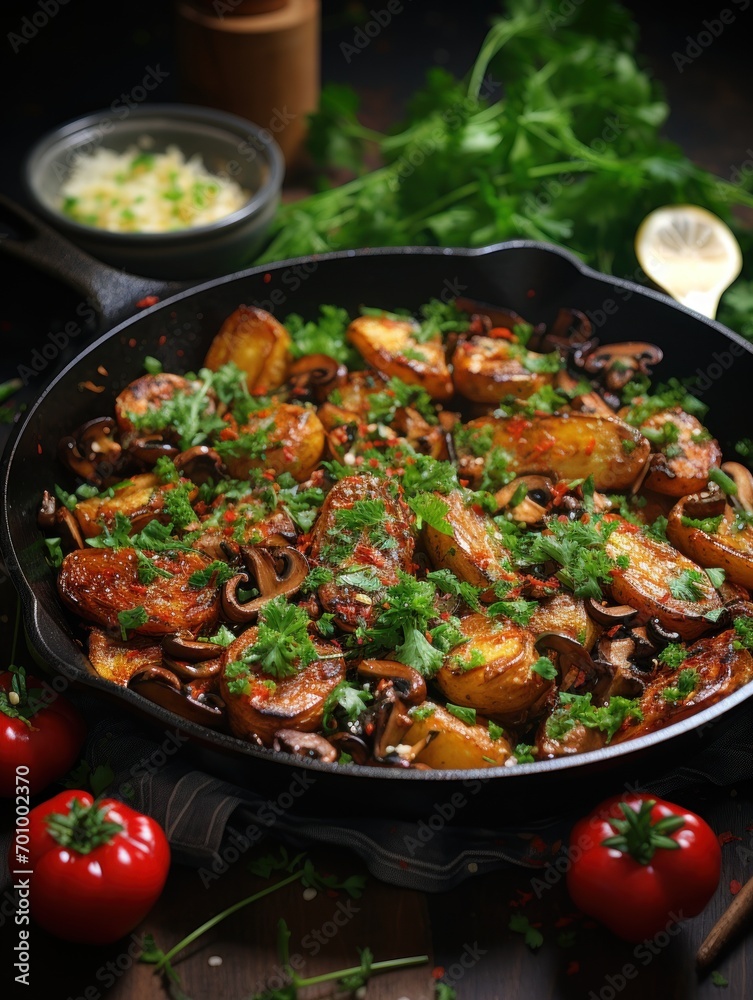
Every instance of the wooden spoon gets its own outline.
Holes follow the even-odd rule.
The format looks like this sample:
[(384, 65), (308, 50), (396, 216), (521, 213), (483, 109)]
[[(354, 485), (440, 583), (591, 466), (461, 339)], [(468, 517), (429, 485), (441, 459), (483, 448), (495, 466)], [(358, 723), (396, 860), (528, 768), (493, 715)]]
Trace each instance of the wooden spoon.
[(742, 253), (734, 234), (720, 218), (702, 207), (693, 205), (671, 205), (658, 208), (647, 216), (637, 230), (635, 241), (636, 255), (645, 273), (660, 287), (682, 304), (711, 319), (715, 318), (721, 296), (740, 273), (742, 266)]

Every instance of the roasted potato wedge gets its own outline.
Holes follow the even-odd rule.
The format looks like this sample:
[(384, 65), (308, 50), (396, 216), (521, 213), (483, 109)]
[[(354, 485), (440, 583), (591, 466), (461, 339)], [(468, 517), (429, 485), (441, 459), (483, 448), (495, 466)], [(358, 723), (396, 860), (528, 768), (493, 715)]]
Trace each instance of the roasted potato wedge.
[[(531, 632), (500, 616), (493, 618), (477, 612), (462, 619), (461, 628), (466, 640), (449, 654), (436, 677), (436, 683), (449, 702), (464, 707), (469, 707), (512, 726), (526, 722), (535, 716), (552, 687), (552, 683), (530, 668), (540, 658), (535, 648), (535, 638)], [(470, 666), (479, 660), (481, 665)]]
[[(640, 700), (643, 720), (627, 720), (611, 740), (613, 744), (652, 732), (692, 715), (716, 703), (753, 679), (753, 657), (747, 649), (734, 647), (739, 637), (735, 629), (729, 629), (716, 636), (700, 639), (689, 649), (690, 655), (677, 670), (662, 669), (648, 684)], [(692, 669), (696, 674), (696, 684), (691, 693), (682, 698), (668, 698), (666, 692), (677, 693), (676, 683), (679, 672)]]
[(606, 744), (606, 733), (596, 728), (585, 727), (580, 721), (561, 738), (555, 739), (546, 734), (546, 717), (539, 725), (534, 741), (538, 751), (537, 759), (549, 759), (583, 753), (600, 749)]
[(447, 495), (436, 493), (437, 498), (447, 504), (448, 510), (445, 519), (452, 527), (454, 534), (448, 535), (424, 522), (421, 532), (424, 546), (435, 569), (447, 568), (462, 580), (484, 590), (483, 599), (491, 601), (495, 599), (491, 589), (496, 581), (505, 580), (516, 586), (520, 581), (518, 574), (512, 569), (509, 551), (504, 544), (502, 536), (491, 517), (476, 507), (467, 504), (463, 494), (459, 491), (454, 491)]
[(143, 607), (147, 620), (127, 628), (128, 633), (153, 636), (182, 631), (196, 635), (215, 624), (219, 613), (219, 591), (213, 583), (203, 587), (190, 586), (189, 579), (194, 572), (205, 569), (211, 561), (205, 554), (194, 551), (148, 553), (157, 568), (170, 573), (170, 577), (160, 577), (148, 586), (140, 582), (138, 572), (139, 559), (134, 548), (77, 549), (64, 557), (57, 579), (58, 592), (66, 604), (83, 619), (120, 634), (119, 613)]
[(144, 670), (161, 666), (163, 658), (161, 643), (147, 636), (133, 635), (126, 642), (96, 627), (91, 629), (88, 640), (88, 657), (98, 675), (125, 688), (132, 676)]
[[(520, 349), (505, 339), (477, 336), (457, 344), (451, 360), (453, 382), (456, 390), (467, 399), (479, 403), (496, 403), (507, 397), (525, 399), (553, 381), (554, 373), (537, 373), (531, 370), (535, 365), (525, 366), (519, 357)], [(525, 352), (525, 356), (537, 362), (545, 356), (532, 352)]]
[[(489, 416), (479, 417), (463, 425), (486, 433), (483, 429), (489, 427), (491, 449), (501, 449), (508, 457), (508, 469), (519, 475), (529, 473), (553, 474), (558, 478), (569, 480), (593, 476), (595, 489), (606, 492), (626, 490), (635, 482), (649, 456), (650, 445), (640, 432), (618, 418), (579, 413), (529, 417), (520, 415), (504, 418)], [(484, 457), (462, 449), (458, 456), (460, 476), (478, 485), (483, 471)]]
[[(193, 395), (201, 387), (198, 381), (190, 381), (181, 376), (165, 372), (157, 374), (147, 374), (131, 382), (115, 399), (115, 418), (121, 433), (127, 435), (136, 433), (134, 418), (139, 418), (139, 432), (159, 431), (165, 439), (177, 442), (178, 433), (161, 418), (160, 411), (176, 394)], [(215, 400), (207, 394), (202, 412), (208, 416), (216, 411)]]
[(423, 342), (416, 338), (416, 326), (410, 321), (397, 320), (384, 316), (361, 316), (350, 322), (346, 335), (348, 340), (358, 351), (366, 363), (388, 378), (395, 376), (407, 384), (422, 386), (435, 401), (446, 401), (453, 395), (454, 387), (445, 355), (445, 351), (440, 335)]
[(413, 745), (435, 732), (436, 734), (416, 756), (415, 761), (436, 769), (459, 769), (482, 768), (503, 765), (513, 756), (513, 749), (506, 735), (494, 740), (490, 736), (488, 726), (478, 721), (472, 725), (466, 724), (441, 706), (427, 701), (422, 707), (434, 707), (432, 714), (424, 718), (415, 719), (403, 738), (403, 743)]
[[(251, 675), (248, 694), (234, 694), (230, 692), (224, 670), (220, 682), (221, 695), (226, 705), (229, 726), (235, 736), (268, 746), (272, 745), (275, 733), (281, 729), (295, 729), (301, 732), (311, 732), (321, 729), (326, 698), (346, 676), (345, 659), (337, 655), (340, 648), (313, 637), (313, 642), (320, 656), (334, 658), (316, 659), (292, 676), (276, 679), (272, 690), (260, 682), (266, 679), (261, 673)], [(224, 666), (240, 659), (257, 638), (258, 628), (252, 627), (239, 636), (226, 650)]]
[(291, 361), (291, 337), (283, 325), (270, 313), (254, 306), (243, 305), (234, 311), (224, 322), (212, 341), (205, 357), (204, 366), (212, 370), (216, 370), (231, 361), (246, 374), (248, 389), (265, 392), (279, 388), (286, 379)]
[(724, 569), (727, 581), (753, 590), (753, 527), (748, 525), (738, 529), (733, 508), (728, 504), (715, 531), (706, 531), (696, 526), (683, 524), (683, 518), (687, 517), (686, 510), (698, 504), (701, 499), (697, 494), (679, 500), (668, 515), (667, 536), (674, 546), (699, 565), (705, 567), (718, 567)]
[(567, 635), (579, 641), (588, 651), (592, 648), (602, 630), (587, 613), (585, 601), (564, 590), (539, 602), (527, 625), (527, 629), (536, 636), (545, 632), (554, 632)]
[(222, 456), (231, 477), (238, 479), (247, 479), (251, 469), (270, 469), (277, 473), (287, 471), (299, 482), (305, 481), (315, 469), (323, 454), (325, 443), (325, 432), (315, 410), (310, 407), (284, 403), (271, 408), (259, 411), (251, 415), (247, 424), (239, 426), (237, 439), (221, 442)]
[[(175, 488), (175, 483), (162, 483), (157, 476), (151, 473), (144, 473), (131, 476), (127, 485), (115, 490), (112, 497), (94, 497), (79, 501), (76, 506), (74, 514), (84, 537), (95, 537), (102, 533), (102, 524), (110, 528), (114, 525), (116, 514), (120, 513), (131, 521), (133, 532), (140, 531), (147, 523), (155, 518), (164, 519), (164, 498), (166, 493)], [(198, 488), (192, 485), (188, 499), (193, 503), (198, 493)], [(189, 480), (181, 479), (180, 483), (187, 484)]]
[[(385, 588), (397, 583), (399, 569), (409, 573), (413, 568), (414, 538), (412, 528), (413, 515), (407, 506), (392, 496), (384, 481), (368, 474), (342, 478), (328, 493), (313, 527), (309, 559), (313, 565), (331, 568), (335, 579), (318, 587), (318, 597), (325, 611), (335, 614), (335, 622), (343, 629), (353, 631), (361, 620), (370, 623), (376, 606)], [(338, 511), (347, 511), (360, 501), (377, 501), (382, 510), (372, 523), (360, 528), (351, 528), (344, 524)]]
[[(685, 640), (696, 639), (713, 625), (705, 616), (711, 611), (720, 609), (722, 604), (717, 592), (703, 569), (669, 544), (645, 535), (640, 529), (620, 518), (620, 525), (609, 537), (605, 545), (605, 551), (613, 560), (625, 555), (629, 561), (628, 568), (614, 570), (609, 591), (616, 604), (630, 605), (640, 611), (635, 624), (645, 623), (652, 618), (658, 618), (665, 629), (677, 632)], [(673, 589), (695, 595), (696, 599), (682, 599), (673, 595)]]
[(720, 446), (709, 434), (697, 418), (677, 407), (655, 413), (640, 425), (639, 430), (651, 440), (661, 441), (662, 437), (670, 439), (662, 443), (652, 443), (653, 453), (643, 485), (646, 489), (676, 497), (681, 497), (703, 489), (707, 483), (710, 469), (719, 467), (722, 457)]

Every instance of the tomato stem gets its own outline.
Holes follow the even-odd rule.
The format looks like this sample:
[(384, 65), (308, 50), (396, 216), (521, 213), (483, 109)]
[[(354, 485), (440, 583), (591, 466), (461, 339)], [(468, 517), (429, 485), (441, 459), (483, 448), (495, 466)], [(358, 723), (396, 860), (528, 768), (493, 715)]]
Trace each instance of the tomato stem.
[(116, 835), (124, 829), (122, 825), (105, 819), (109, 808), (99, 806), (95, 801), (88, 806), (74, 797), (67, 814), (54, 813), (47, 816), (46, 821), (48, 832), (59, 844), (83, 855), (89, 854), (97, 847), (111, 843)]
[(615, 836), (609, 837), (602, 841), (602, 845), (628, 854), (642, 866), (650, 863), (657, 849), (676, 850), (681, 845), (669, 835), (686, 824), (682, 816), (666, 816), (652, 823), (652, 809), (656, 804), (656, 800), (643, 800), (637, 812), (624, 802), (618, 803), (625, 819), (610, 819), (609, 823), (616, 832)]

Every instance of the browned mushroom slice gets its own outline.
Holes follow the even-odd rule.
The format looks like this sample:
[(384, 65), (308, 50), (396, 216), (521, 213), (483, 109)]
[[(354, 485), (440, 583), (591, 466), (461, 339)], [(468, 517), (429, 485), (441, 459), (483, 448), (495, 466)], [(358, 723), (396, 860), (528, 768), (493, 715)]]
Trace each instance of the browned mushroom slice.
[(397, 377), (407, 384), (422, 386), (434, 400), (443, 401), (451, 398), (454, 389), (441, 337), (439, 333), (427, 340), (418, 340), (416, 336), (417, 327), (413, 322), (393, 319), (386, 316), (360, 316), (350, 323), (346, 335), (349, 342), (356, 348), (367, 363), (386, 377)]
[(616, 635), (611, 637), (605, 634), (599, 638), (593, 657), (597, 665), (604, 665), (605, 669), (603, 679), (594, 687), (594, 696), (597, 703), (602, 704), (615, 696), (633, 699), (641, 695), (648, 680), (647, 674), (636, 667), (632, 661), (637, 648), (633, 635)]
[(596, 391), (588, 389), (588, 383), (582, 388), (583, 379), (577, 381), (566, 369), (561, 369), (555, 377), (554, 383), (556, 388), (564, 392), (568, 397), (572, 408), (580, 412), (608, 416), (614, 416), (614, 410), (604, 398)]
[(313, 759), (328, 763), (335, 763), (339, 755), (338, 750), (324, 737), (316, 733), (305, 733), (292, 729), (280, 729), (275, 734), (272, 746), (276, 752), (285, 751), (300, 757)]
[(412, 569), (415, 541), (411, 527), (412, 515), (405, 504), (393, 496), (385, 482), (374, 476), (364, 474), (341, 479), (329, 491), (313, 528), (309, 558), (312, 565), (330, 568), (334, 579), (319, 586), (317, 593), (325, 611), (334, 614), (337, 626), (347, 631), (353, 631), (362, 620), (368, 623), (374, 616), (374, 605), (386, 588), (397, 583), (399, 570), (408, 572)]
[(663, 351), (655, 345), (643, 342), (625, 342), (599, 346), (590, 351), (583, 361), (583, 368), (587, 373), (600, 375), (606, 387), (613, 392), (618, 392), (637, 374), (651, 375), (654, 367), (663, 360)]
[(636, 620), (638, 614), (638, 610), (628, 605), (609, 605), (604, 602), (600, 602), (593, 598), (588, 598), (585, 605), (588, 616), (600, 625), (610, 629), (617, 625), (626, 625)]
[(215, 450), (222, 456), (231, 477), (242, 480), (248, 479), (252, 469), (270, 469), (277, 473), (288, 472), (299, 482), (306, 481), (318, 464), (325, 448), (325, 431), (313, 407), (283, 403), (252, 414), (246, 423), (238, 428), (238, 438), (218, 443)]
[(753, 526), (738, 518), (734, 509), (719, 492), (707, 492), (681, 498), (672, 509), (668, 517), (667, 535), (674, 546), (701, 566), (711, 568), (716, 567), (724, 570), (727, 582), (753, 589)]
[(316, 402), (323, 402), (327, 395), (346, 381), (348, 376), (347, 367), (328, 355), (324, 354), (307, 355), (292, 362), (289, 367), (287, 382), (290, 392), (291, 398), (298, 401), (309, 400)]
[(87, 421), (73, 433), (62, 438), (58, 446), (58, 455), (61, 460), (73, 474), (96, 486), (101, 486), (106, 479), (114, 474), (119, 465), (122, 453), (121, 443), (116, 439), (116, 424), (112, 418), (102, 417)]
[(533, 633), (508, 620), (475, 613), (461, 619), (461, 630), (466, 639), (449, 653), (435, 679), (438, 687), (450, 702), (461, 707), (469, 707), (513, 726), (523, 723), (536, 715), (552, 686), (552, 681), (531, 669), (539, 658)]
[(194, 572), (206, 569), (211, 561), (203, 554), (195, 551), (165, 552), (149, 554), (155, 566), (169, 575), (148, 586), (141, 583), (138, 575), (139, 559), (136, 550), (128, 548), (104, 549), (79, 549), (65, 556), (57, 578), (58, 592), (68, 607), (86, 620), (120, 633), (121, 629), (143, 635), (163, 635), (185, 630), (195, 635), (216, 623), (219, 611), (219, 591), (212, 583), (199, 587), (191, 585), (189, 581)]
[(593, 691), (608, 675), (608, 670), (605, 665), (594, 660), (582, 644), (568, 634), (553, 632), (544, 632), (537, 636), (535, 644), (536, 651), (543, 654), (552, 653), (560, 676), (559, 689), (565, 691)]
[(736, 491), (732, 496), (733, 502), (736, 506), (749, 513), (753, 513), (753, 473), (739, 462), (724, 462), (720, 468), (724, 473), (732, 478), (735, 483)]
[(389, 660), (366, 659), (359, 662), (358, 671), (362, 677), (375, 680), (384, 679), (392, 681), (396, 691), (401, 699), (412, 705), (418, 704), (424, 701), (426, 697), (426, 683), (423, 677), (413, 668), (397, 661)]
[[(646, 687), (640, 701), (643, 720), (629, 720), (614, 736), (612, 743), (619, 743), (657, 730), (694, 714), (716, 703), (753, 679), (753, 658), (747, 649), (741, 648), (737, 631), (731, 628), (716, 636), (700, 639), (690, 647), (688, 656), (676, 670), (664, 669), (655, 676)], [(682, 673), (685, 679), (679, 681)]]
[(214, 449), (206, 445), (197, 445), (175, 456), (174, 461), (175, 466), (186, 479), (197, 485), (201, 485), (207, 482), (221, 480), (226, 477), (227, 471), (221, 458)]
[(212, 642), (195, 640), (190, 633), (173, 633), (162, 638), (163, 664), (184, 680), (191, 680), (216, 676), (220, 673), (222, 666), (222, 649)]
[(505, 456), (508, 470), (520, 475), (530, 473), (553, 474), (558, 478), (568, 480), (593, 476), (595, 488), (600, 491), (621, 491), (629, 488), (642, 470), (649, 455), (650, 445), (637, 430), (618, 418), (580, 413), (530, 417), (521, 415), (505, 418), (491, 416), (479, 417), (464, 425), (489, 436), (489, 447), (485, 455), (477, 456), (465, 449), (458, 449), (460, 477), (469, 479), (474, 486), (479, 485), (487, 456)]
[(551, 383), (559, 363), (559, 355), (553, 355), (553, 364), (549, 364), (548, 357), (528, 350), (501, 338), (478, 336), (459, 342), (452, 355), (452, 379), (456, 390), (467, 399), (479, 403), (496, 403), (508, 397), (526, 399)]
[(431, 737), (414, 757), (415, 762), (426, 764), (435, 769), (480, 769), (503, 765), (514, 760), (512, 745), (506, 733), (493, 737), (485, 719), (478, 717), (476, 724), (468, 724), (437, 703), (425, 702), (417, 714), (411, 715), (411, 726), (403, 735), (403, 744), (412, 747)]
[(228, 316), (213, 339), (205, 357), (204, 366), (215, 371), (231, 361), (245, 373), (248, 387), (262, 393), (278, 388), (285, 381), (292, 358), (290, 349), (292, 342), (288, 331), (272, 314), (263, 309), (253, 306), (241, 305)]
[(493, 585), (499, 581), (505, 581), (512, 586), (518, 586), (522, 580), (512, 567), (510, 551), (506, 546), (502, 535), (491, 517), (477, 507), (467, 502), (465, 494), (458, 490), (445, 495), (436, 493), (437, 498), (448, 507), (444, 520), (452, 527), (452, 534), (448, 534), (425, 522), (420, 534), (434, 569), (447, 568), (459, 578), (483, 590), (482, 599), (490, 601), (495, 599)]
[(654, 413), (638, 427), (640, 431), (650, 442), (653, 452), (647, 474), (643, 484), (645, 488), (663, 494), (679, 497), (702, 490), (708, 481), (710, 469), (719, 467), (722, 455), (718, 442), (711, 437), (698, 419), (677, 407)]
[(536, 330), (531, 340), (532, 346), (545, 350), (559, 349), (563, 356), (571, 354), (577, 362), (586, 356), (598, 343), (593, 336), (593, 329), (591, 321), (586, 314), (577, 309), (569, 307), (560, 307), (553, 323), (538, 336)]
[[(709, 612), (721, 609), (722, 603), (709, 577), (703, 570), (671, 545), (648, 536), (638, 528), (619, 517), (619, 527), (611, 533), (605, 545), (606, 554), (612, 559), (627, 558), (628, 566), (613, 570), (609, 591), (615, 603), (629, 605), (639, 611), (635, 623), (642, 624), (655, 617), (667, 630), (678, 632), (683, 639), (695, 639), (713, 626), (707, 617)], [(617, 515), (607, 515), (614, 520)]]
[(150, 521), (156, 518), (164, 521), (168, 519), (165, 510), (165, 496), (179, 485), (189, 486), (188, 499), (192, 503), (198, 494), (198, 488), (187, 480), (182, 480), (178, 483), (162, 483), (154, 473), (140, 473), (125, 481), (124, 485), (114, 490), (111, 496), (95, 496), (78, 502), (74, 513), (84, 536), (88, 538), (100, 535), (104, 527), (113, 528), (117, 514), (127, 517), (131, 524), (132, 531), (139, 531)]
[(152, 668), (160, 667), (162, 663), (162, 651), (159, 641), (151, 637), (135, 635), (125, 641), (95, 627), (90, 630), (88, 640), (88, 657), (98, 675), (120, 686), (125, 687), (133, 675)]
[(215, 694), (208, 694), (189, 685), (183, 685), (173, 672), (163, 667), (153, 667), (144, 670), (132, 676), (128, 687), (148, 700), (190, 722), (203, 726), (214, 728), (224, 725), (225, 721), (224, 702)]
[[(521, 522), (531, 526), (541, 525), (544, 517), (550, 508), (553, 498), (553, 483), (549, 478), (537, 475), (529, 475), (521, 477), (517, 477), (495, 494), (495, 500), (498, 505), (498, 510), (506, 510), (515, 522)], [(513, 499), (517, 501), (511, 508)], [(522, 493), (522, 499), (518, 499)]]
[[(240, 550), (248, 572), (237, 574), (222, 586), (222, 615), (231, 622), (248, 624), (255, 621), (260, 610), (272, 599), (282, 596), (288, 597), (297, 593), (308, 573), (309, 567), (306, 557), (300, 551), (288, 546), (277, 546), (273, 548), (245, 547)], [(260, 595), (244, 602), (239, 597), (239, 589), (250, 589), (253, 585)]]
[(313, 661), (293, 675), (272, 680), (250, 666), (247, 691), (233, 694), (228, 687), (227, 665), (242, 660), (245, 653), (256, 641), (258, 629), (252, 626), (230, 645), (225, 652), (225, 665), (220, 684), (220, 692), (226, 704), (230, 728), (236, 736), (272, 746), (276, 733), (281, 729), (295, 729), (301, 732), (313, 732), (321, 729), (326, 699), (346, 676), (346, 664), (338, 647), (317, 638), (312, 639), (320, 658)]

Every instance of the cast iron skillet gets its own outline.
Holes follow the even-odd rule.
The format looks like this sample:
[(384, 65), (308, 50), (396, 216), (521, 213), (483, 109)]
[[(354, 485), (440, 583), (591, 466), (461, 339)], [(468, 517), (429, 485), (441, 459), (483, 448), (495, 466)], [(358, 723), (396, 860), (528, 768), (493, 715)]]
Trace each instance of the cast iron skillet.
[[(548, 813), (576, 799), (621, 791), (625, 781), (637, 783), (688, 758), (740, 714), (753, 694), (753, 683), (689, 719), (633, 741), (574, 757), (482, 771), (410, 771), (372, 767), (327, 765), (269, 751), (184, 721), (127, 689), (117, 688), (96, 676), (83, 651), (77, 629), (60, 604), (36, 519), (42, 490), (66, 478), (55, 457), (59, 435), (92, 417), (111, 413), (115, 395), (142, 371), (146, 354), (158, 357), (168, 372), (199, 368), (206, 348), (225, 317), (241, 303), (257, 304), (283, 317), (293, 311), (314, 318), (321, 303), (334, 303), (355, 312), (360, 305), (415, 308), (430, 298), (463, 295), (512, 308), (532, 322), (552, 322), (560, 306), (572, 306), (589, 313), (602, 343), (643, 338), (661, 346), (665, 356), (655, 378), (699, 376), (698, 394), (710, 407), (709, 425), (727, 455), (732, 455), (734, 442), (752, 430), (744, 415), (753, 379), (753, 346), (725, 327), (673, 302), (663, 294), (595, 272), (561, 249), (532, 241), (515, 241), (473, 250), (414, 247), (340, 252), (257, 267), (181, 290), (110, 270), (71, 247), (26, 214), (23, 225), (35, 227), (32, 247), (23, 240), (0, 240), (15, 253), (72, 282), (99, 305), (104, 332), (50, 382), (20, 422), (6, 448), (0, 473), (3, 503), (0, 524), (0, 547), (8, 570), (21, 598), (25, 625), (36, 655), (75, 686), (100, 694), (113, 709), (133, 715), (160, 739), (177, 729), (190, 737), (185, 751), (209, 772), (273, 796), (288, 787), (294, 770), (306, 770), (316, 782), (296, 807), (302, 815), (363, 814), (415, 819), (428, 816), (459, 792), (470, 805), (458, 812), (460, 822), (489, 824)], [(122, 312), (148, 292), (169, 296), (125, 321)], [(97, 393), (81, 387), (84, 382), (103, 388)]]

